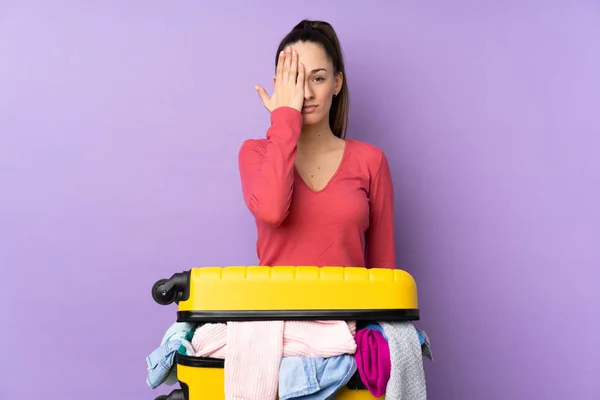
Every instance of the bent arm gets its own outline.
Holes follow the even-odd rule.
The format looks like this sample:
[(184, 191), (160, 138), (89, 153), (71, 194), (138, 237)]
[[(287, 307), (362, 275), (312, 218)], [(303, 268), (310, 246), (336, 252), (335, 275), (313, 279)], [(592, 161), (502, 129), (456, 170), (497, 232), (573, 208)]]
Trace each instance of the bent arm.
[(241, 146), (238, 157), (243, 196), (245, 203), (255, 218), (273, 226), (281, 225), (289, 213), (294, 181), (294, 166), (297, 150), (297, 142), (301, 132), (302, 124), (302, 114), (297, 110), (290, 107), (279, 107), (271, 112), (271, 125), (267, 132), (266, 142), (257, 140), (246, 140)]

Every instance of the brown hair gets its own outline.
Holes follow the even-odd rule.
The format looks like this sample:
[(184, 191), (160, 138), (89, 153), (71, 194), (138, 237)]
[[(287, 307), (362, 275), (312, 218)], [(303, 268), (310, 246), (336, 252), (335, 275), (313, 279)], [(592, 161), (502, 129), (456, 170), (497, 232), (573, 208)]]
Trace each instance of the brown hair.
[(349, 107), (349, 96), (342, 51), (337, 35), (331, 24), (323, 21), (319, 21), (303, 20), (292, 29), (282, 40), (276, 53), (275, 62), (276, 67), (279, 53), (286, 47), (291, 44), (298, 42), (310, 42), (318, 44), (322, 46), (327, 56), (332, 62), (334, 70), (334, 76), (341, 72), (343, 75), (342, 87), (339, 93), (333, 98), (329, 116), (329, 120), (330, 128), (335, 136), (343, 139), (346, 135)]

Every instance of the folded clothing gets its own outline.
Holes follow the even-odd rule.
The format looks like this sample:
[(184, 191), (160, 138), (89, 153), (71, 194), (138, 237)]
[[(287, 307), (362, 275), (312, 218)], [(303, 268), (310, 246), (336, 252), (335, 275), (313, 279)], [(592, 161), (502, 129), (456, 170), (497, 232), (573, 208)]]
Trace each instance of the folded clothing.
[(176, 352), (184, 350), (193, 353), (193, 348), (188, 339), (191, 339), (189, 335), (192, 331), (194, 327), (191, 323), (180, 323), (178, 322), (171, 325), (164, 335), (160, 345), (146, 357), (147, 371), (147, 383), (149, 387), (155, 388), (163, 384), (171, 386), (178, 382), (176, 370), (176, 365), (174, 365), (174, 357)]
[(357, 332), (355, 338), (357, 345), (357, 350), (354, 356), (357, 366), (360, 378), (372, 395), (377, 398), (384, 394), (389, 380), (391, 371), (390, 350), (387, 341), (379, 330), (362, 329)]
[(282, 356), (283, 340), (283, 321), (254, 321), (250, 322), (228, 322), (227, 339), (228, 345), (226, 350), (225, 365), (225, 400), (275, 400), (277, 396), (278, 372)]
[(391, 400), (426, 400), (427, 398), (422, 349), (418, 334), (414, 326), (409, 322), (381, 322), (380, 324), (384, 331), (388, 341), (390, 351), (391, 369), (390, 378), (386, 387), (386, 399)]
[[(356, 331), (356, 323), (352, 321), (284, 321), (283, 326), (283, 357), (296, 356), (304, 357), (325, 358), (346, 354), (353, 354), (356, 350), (356, 343), (353, 338)], [(228, 332), (227, 324), (221, 323), (205, 324), (196, 329), (192, 339), (192, 345), (195, 352), (194, 356), (225, 359), (227, 352)]]
[(279, 373), (279, 383), (278, 388), (279, 400), (297, 399), (298, 400), (316, 400), (329, 399), (342, 387), (347, 384), (350, 379), (356, 371), (356, 363), (352, 355), (341, 355), (328, 358), (293, 357), (284, 357), (281, 361)]

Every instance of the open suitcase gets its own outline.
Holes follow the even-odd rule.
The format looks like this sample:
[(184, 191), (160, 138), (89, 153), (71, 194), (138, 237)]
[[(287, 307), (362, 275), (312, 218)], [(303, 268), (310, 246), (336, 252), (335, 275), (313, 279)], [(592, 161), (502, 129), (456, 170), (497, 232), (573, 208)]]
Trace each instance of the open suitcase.
[[(367, 321), (396, 321), (419, 320), (419, 313), (415, 280), (406, 271), (395, 269), (372, 269), (348, 267), (322, 267), (303, 266), (295, 267), (232, 266), (228, 267), (202, 267), (175, 274), (170, 278), (157, 281), (152, 288), (152, 295), (157, 304), (166, 305), (174, 302), (178, 304), (177, 322), (211, 323), (233, 321), (268, 320), (344, 320)], [(202, 358), (176, 354), (177, 375), (181, 388), (173, 391), (167, 396), (159, 396), (155, 400), (224, 400), (224, 361), (220, 359)], [(364, 387), (357, 372), (344, 388), (336, 393), (335, 400), (367, 400), (375, 398)]]

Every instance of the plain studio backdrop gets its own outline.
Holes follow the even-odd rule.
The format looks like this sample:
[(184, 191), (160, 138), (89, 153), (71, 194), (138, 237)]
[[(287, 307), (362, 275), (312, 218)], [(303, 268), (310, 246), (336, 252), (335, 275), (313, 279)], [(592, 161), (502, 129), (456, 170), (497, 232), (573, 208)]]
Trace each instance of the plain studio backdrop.
[(284, 34), (303, 18), (328, 20), (338, 31), (345, 55), (351, 99), (350, 136), (382, 147), (389, 157), (395, 188), (397, 266), (412, 273), (418, 283), (421, 317), (418, 323), (431, 337), (435, 362), (425, 361), (430, 400), (596, 400), (600, 398), (600, 206), (600, 3), (596, 1), (492, 2), (466, 1), (214, 1), (5, 1), (0, 1), (0, 204), (1, 328), (0, 399), (150, 399), (172, 388), (147, 388), (145, 356), (155, 349), (176, 316), (176, 306), (161, 307), (150, 298), (154, 281), (194, 266), (255, 264), (255, 226), (241, 196), (236, 153), (244, 139), (264, 136), (270, 120), (252, 86), (259, 83), (271, 90), (276, 47)]

